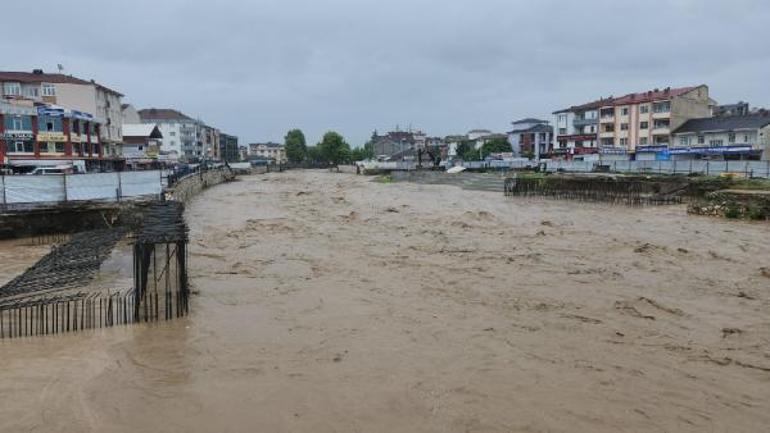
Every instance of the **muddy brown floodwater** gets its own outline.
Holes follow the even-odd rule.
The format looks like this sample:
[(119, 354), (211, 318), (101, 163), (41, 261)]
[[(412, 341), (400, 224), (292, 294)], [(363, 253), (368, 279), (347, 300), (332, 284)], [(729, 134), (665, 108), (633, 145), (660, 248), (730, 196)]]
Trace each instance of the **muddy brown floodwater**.
[[(173, 322), (49, 338), (0, 341), (0, 432), (705, 432), (767, 432), (770, 418), (770, 226), (686, 216), (683, 207), (630, 208), (547, 200), (504, 199), (501, 193), (465, 191), (455, 187), (376, 183), (354, 175), (298, 171), (247, 178), (208, 190), (187, 207), (191, 231), (191, 278), (196, 292), (190, 317)], [(15, 256), (6, 243), (3, 257)]]

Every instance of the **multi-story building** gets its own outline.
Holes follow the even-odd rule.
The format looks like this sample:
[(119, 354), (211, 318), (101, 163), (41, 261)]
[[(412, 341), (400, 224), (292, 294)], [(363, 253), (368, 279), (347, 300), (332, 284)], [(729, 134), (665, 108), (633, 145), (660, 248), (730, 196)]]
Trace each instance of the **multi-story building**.
[(98, 138), (102, 147), (99, 152), (107, 158), (120, 159), (122, 138), (122, 113), (121, 106), (122, 94), (92, 80), (88, 81), (64, 74), (50, 74), (38, 69), (31, 72), (0, 72), (1, 90), (3, 99), (26, 99), (38, 103), (57, 105), (69, 110), (90, 113), (94, 120), (101, 125)]
[(149, 108), (138, 110), (142, 123), (148, 123), (157, 125), (163, 135), (161, 151), (178, 155), (179, 159), (186, 162), (197, 162), (207, 157), (204, 145), (204, 124), (174, 109)]
[(282, 163), (287, 161), (284, 144), (268, 142), (266, 143), (253, 143), (249, 144), (249, 152), (251, 156), (263, 159), (268, 159)]
[(687, 121), (673, 132), (673, 144), (665, 150), (673, 159), (698, 159), (702, 158), (721, 159), (759, 159), (770, 160), (770, 112), (765, 111), (757, 114), (710, 118), (692, 119)]
[(238, 137), (223, 133), (220, 133), (219, 138), (219, 155), (221, 160), (229, 162), (236, 162), (240, 160), (239, 148), (238, 143)]
[(740, 102), (732, 104), (717, 105), (712, 108), (712, 113), (713, 117), (719, 117), (742, 116), (749, 115), (751, 112), (749, 103), (741, 101)]
[(647, 146), (670, 146), (672, 132), (690, 119), (711, 117), (711, 103), (708, 86), (702, 85), (675, 89), (669, 88), (641, 93), (633, 93), (622, 97), (609, 100), (599, 108), (599, 138), (601, 147), (611, 149), (619, 148), (634, 154), (638, 148), (643, 149)]
[(82, 166), (89, 170), (120, 169), (123, 165), (117, 166), (114, 160), (105, 157), (104, 148), (100, 140), (100, 132), (103, 125), (92, 114), (51, 105), (36, 103), (30, 100), (9, 100), (0, 102), (0, 160), (4, 166), (23, 172), (24, 167), (73, 164), (76, 160), (83, 161)]
[(553, 130), (548, 121), (531, 118), (527, 118), (512, 122), (514, 129), (507, 134), (512, 150), (514, 156), (527, 156), (539, 159), (541, 155), (548, 155), (552, 150)]
[(553, 146), (548, 152), (541, 153), (539, 157), (559, 157), (598, 153), (599, 107), (606, 103), (604, 99), (554, 112), (555, 138)]

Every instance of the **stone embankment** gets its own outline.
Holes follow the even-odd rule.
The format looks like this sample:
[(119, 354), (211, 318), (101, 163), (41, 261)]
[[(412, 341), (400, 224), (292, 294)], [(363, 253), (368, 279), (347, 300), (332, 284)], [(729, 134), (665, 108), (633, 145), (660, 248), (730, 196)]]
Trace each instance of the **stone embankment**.
[(190, 175), (181, 179), (172, 187), (166, 191), (166, 198), (168, 199), (185, 203), (202, 191), (212, 186), (231, 181), (236, 177), (232, 170), (226, 168), (212, 170), (202, 171)]
[(770, 220), (770, 191), (738, 190), (723, 190), (710, 193), (692, 202), (688, 208), (690, 214), (722, 217), (739, 219), (760, 220)]

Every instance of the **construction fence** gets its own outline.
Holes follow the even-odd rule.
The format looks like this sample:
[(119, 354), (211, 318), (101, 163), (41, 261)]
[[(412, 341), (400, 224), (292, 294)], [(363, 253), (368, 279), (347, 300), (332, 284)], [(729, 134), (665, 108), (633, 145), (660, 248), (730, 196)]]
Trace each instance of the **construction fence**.
[(166, 181), (163, 171), (159, 170), (151, 171), (135, 171), (104, 173), (38, 176), (28, 175), (10, 175), (0, 177), (0, 205), (4, 210), (18, 208), (24, 208), (71, 202), (86, 201), (117, 201), (140, 197), (159, 197)]

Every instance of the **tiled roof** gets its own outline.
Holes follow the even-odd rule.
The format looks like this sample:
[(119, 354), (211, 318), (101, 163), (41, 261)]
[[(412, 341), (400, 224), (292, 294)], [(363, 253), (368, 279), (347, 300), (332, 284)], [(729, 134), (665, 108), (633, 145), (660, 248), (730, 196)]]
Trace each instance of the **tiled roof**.
[(697, 133), (711, 131), (729, 131), (749, 129), (758, 129), (770, 125), (770, 111), (763, 114), (743, 116), (720, 117), (691, 119), (686, 122), (679, 128), (673, 132), (674, 134), (689, 133)]
[(31, 72), (0, 71), (0, 82), (7, 82), (5, 81), (24, 83), (41, 83), (64, 84), (89, 85), (93, 85), (120, 96), (124, 96), (123, 94), (93, 81), (87, 81), (70, 75), (60, 74), (41, 73)]
[(160, 121), (167, 120), (177, 120), (192, 121), (193, 119), (178, 111), (173, 109), (163, 109), (152, 108), (148, 109), (143, 109), (138, 111), (140, 117), (143, 121), (150, 120)]
[(662, 90), (655, 90), (646, 92), (629, 94), (620, 98), (613, 99), (613, 104), (607, 104), (616, 106), (620, 105), (637, 104), (669, 99), (675, 97), (680, 96), (698, 88), (696, 87), (685, 87), (683, 88), (679, 88), (673, 89), (669, 88)]

